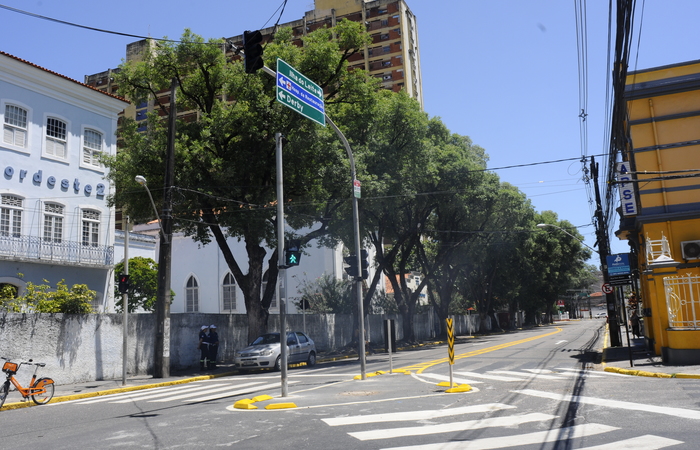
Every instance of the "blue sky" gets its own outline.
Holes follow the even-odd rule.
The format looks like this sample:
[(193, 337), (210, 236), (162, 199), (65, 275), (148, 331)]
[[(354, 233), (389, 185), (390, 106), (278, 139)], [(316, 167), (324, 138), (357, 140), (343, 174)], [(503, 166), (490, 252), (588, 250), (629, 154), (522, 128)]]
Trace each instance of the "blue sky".
[[(580, 129), (579, 75), (574, 1), (558, 0), (406, 0), (418, 21), (425, 111), (432, 116), (440, 116), (452, 132), (468, 136), (490, 155), (490, 168), (582, 157), (582, 153), (595, 156), (607, 152), (606, 93), (607, 79), (608, 1), (589, 1), (586, 6), (587, 38), (587, 147), (583, 150)], [(133, 35), (178, 38), (186, 27), (207, 38), (228, 37), (275, 24), (282, 0), (230, 1), (130, 0), (108, 3), (67, 0), (0, 0), (2, 5), (69, 22)], [(0, 9), (0, 23), (4, 24), (1, 50), (82, 82), (84, 76), (117, 67), (125, 55), (125, 46), (136, 39), (71, 27)], [(699, 59), (700, 27), (696, 26), (700, 11), (700, 0), (637, 0), (634, 42), (629, 71)], [(552, 210), (579, 228), (589, 246), (595, 243), (592, 213), (578, 160), (494, 171), (504, 180), (517, 186), (529, 197), (538, 211)], [(305, 11), (313, 9), (313, 0), (289, 0), (280, 23), (301, 19)], [(611, 236), (612, 252), (628, 252), (627, 245)], [(597, 156), (602, 168), (606, 159)]]

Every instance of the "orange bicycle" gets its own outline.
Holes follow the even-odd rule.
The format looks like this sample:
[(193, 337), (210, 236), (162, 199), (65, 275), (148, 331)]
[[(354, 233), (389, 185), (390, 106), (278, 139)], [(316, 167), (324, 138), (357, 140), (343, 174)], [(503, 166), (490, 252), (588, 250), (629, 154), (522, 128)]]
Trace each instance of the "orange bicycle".
[[(8, 395), (11, 383), (26, 401), (30, 396), (37, 405), (48, 403), (53, 397), (55, 388), (53, 379), (46, 377), (37, 379), (37, 372), (39, 367), (44, 367), (46, 363), (35, 363), (31, 360), (24, 362), (15, 363), (6, 358), (0, 357), (5, 362), (2, 367), (2, 372), (7, 374), (6, 380), (0, 388), (0, 407), (1, 409)], [(14, 376), (22, 365), (32, 365), (36, 366), (35, 370), (28, 388), (23, 388)]]

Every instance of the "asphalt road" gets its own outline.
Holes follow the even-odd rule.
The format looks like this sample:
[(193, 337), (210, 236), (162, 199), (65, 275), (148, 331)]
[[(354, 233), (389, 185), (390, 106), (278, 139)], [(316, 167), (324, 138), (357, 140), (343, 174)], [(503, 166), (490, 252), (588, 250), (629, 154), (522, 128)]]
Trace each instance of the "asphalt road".
[[(314, 369), (300, 368), (289, 370), (289, 396), (281, 398), (279, 374), (269, 372), (232, 376), (191, 383), (0, 412), (0, 440), (3, 448), (24, 449), (127, 448), (159, 449), (233, 447), (241, 449), (467, 449), (506, 448), (529, 449), (620, 448), (649, 449), (695, 449), (700, 415), (700, 379), (631, 377), (602, 371), (595, 363), (603, 340), (604, 322), (591, 320), (460, 341), (455, 347), (455, 361), (451, 371), (454, 384), (471, 386), (468, 392), (445, 393), (451, 374), (445, 346), (427, 347), (395, 354), (391, 365), (397, 373), (384, 373), (358, 381), (359, 362), (352, 360), (318, 364)], [(390, 370), (389, 355), (383, 354), (368, 357), (367, 373)]]

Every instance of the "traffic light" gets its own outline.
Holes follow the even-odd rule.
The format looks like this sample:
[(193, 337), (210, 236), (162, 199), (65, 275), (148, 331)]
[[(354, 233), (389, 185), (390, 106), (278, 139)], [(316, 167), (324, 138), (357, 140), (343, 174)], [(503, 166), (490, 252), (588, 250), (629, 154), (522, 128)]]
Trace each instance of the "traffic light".
[(301, 242), (298, 240), (290, 240), (287, 245), (285, 252), (285, 266), (295, 266), (299, 265), (301, 256)]
[(119, 275), (119, 279), (118, 286), (119, 292), (123, 294), (128, 292), (129, 284), (128, 279), (129, 281), (129, 275), (125, 274), (121, 274)]
[[(357, 257), (354, 253), (349, 256), (344, 258), (345, 263), (350, 266), (344, 269), (349, 276), (356, 278), (358, 277), (357, 262)], [(368, 270), (369, 263), (368, 262), (368, 254), (366, 250), (361, 250), (362, 277), (362, 279), (367, 279), (369, 275)]]
[(264, 62), (262, 58), (263, 50), (261, 43), (262, 43), (262, 35), (260, 31), (245, 31), (243, 37), (244, 61), (245, 73), (252, 74), (264, 66)]

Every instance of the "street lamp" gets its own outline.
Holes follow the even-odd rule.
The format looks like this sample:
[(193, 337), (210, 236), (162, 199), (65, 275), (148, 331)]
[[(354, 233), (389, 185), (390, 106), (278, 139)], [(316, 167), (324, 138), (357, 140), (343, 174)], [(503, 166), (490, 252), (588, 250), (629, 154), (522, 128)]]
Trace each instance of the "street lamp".
[[(165, 378), (169, 376), (170, 356), (170, 304), (171, 276), (170, 272), (171, 266), (171, 217), (170, 206), (164, 207), (163, 214), (167, 221), (164, 228), (146, 181), (145, 177), (137, 175), (134, 180), (143, 186), (147, 192), (157, 218), (161, 237), (159, 249), (157, 297), (155, 306), (156, 318), (156, 330), (154, 356), (154, 378)], [(164, 201), (166, 205), (170, 204), (168, 194)]]
[(159, 216), (158, 211), (149, 188), (148, 187), (146, 178), (140, 175), (135, 176), (135, 181), (145, 188), (147, 192), (155, 213), (158, 223), (159, 228), (161, 235), (167, 244), (168, 240), (164, 232), (162, 227), (162, 223)]
[(545, 223), (542, 223), (535, 225), (539, 228), (551, 227), (556, 228), (560, 230), (566, 234), (577, 240), (582, 244), (587, 247), (594, 252), (598, 254), (599, 254), (599, 251), (598, 251), (584, 242), (583, 240), (569, 232), (563, 228), (556, 225)]

